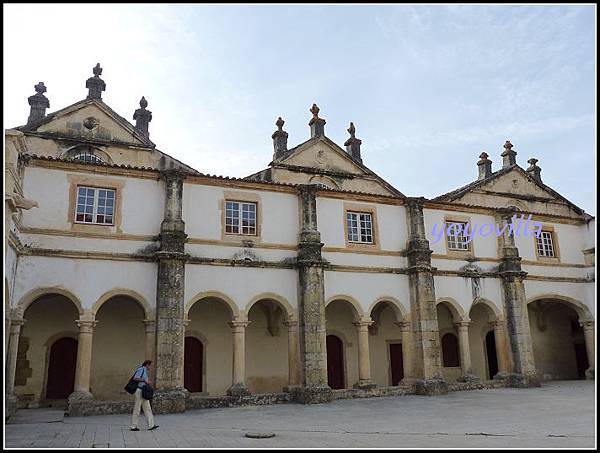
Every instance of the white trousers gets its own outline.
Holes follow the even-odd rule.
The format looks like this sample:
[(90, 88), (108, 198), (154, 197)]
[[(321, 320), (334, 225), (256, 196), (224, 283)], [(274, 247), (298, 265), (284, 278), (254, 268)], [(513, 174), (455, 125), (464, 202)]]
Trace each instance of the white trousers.
[(131, 428), (138, 428), (138, 421), (140, 412), (140, 408), (143, 409), (143, 413), (146, 418), (149, 428), (154, 426), (154, 421), (152, 412), (150, 404), (150, 401), (142, 398), (142, 389), (138, 388), (135, 392), (135, 400), (133, 412), (132, 417), (132, 423)]

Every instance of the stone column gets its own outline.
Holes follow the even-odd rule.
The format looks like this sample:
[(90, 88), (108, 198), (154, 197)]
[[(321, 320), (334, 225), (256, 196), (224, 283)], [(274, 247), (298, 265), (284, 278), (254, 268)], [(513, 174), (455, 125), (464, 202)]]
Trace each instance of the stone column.
[(376, 385), (371, 378), (370, 360), (369, 339), (369, 332), (368, 328), (374, 323), (369, 317), (368, 319), (362, 319), (353, 323), (357, 327), (358, 343), (359, 382), (354, 385), (355, 388), (366, 389), (371, 389), (376, 387)]
[(415, 380), (413, 374), (412, 357), (411, 350), (412, 352), (411, 325), (410, 321), (401, 321), (394, 323), (401, 329), (402, 341), (402, 352), (403, 358), (404, 376), (402, 382), (404, 384), (414, 384)]
[[(494, 328), (494, 334), (496, 353), (498, 364), (498, 374), (495, 376), (499, 379), (503, 379), (511, 372), (510, 361), (510, 356), (507, 343), (505, 327), (504, 324), (505, 324), (504, 320), (496, 320), (489, 323)], [(494, 376), (490, 377), (494, 379)]]
[(300, 370), (299, 355), (298, 332), (298, 320), (289, 320), (283, 322), (288, 328), (288, 386), (283, 390), (289, 392), (297, 389), (300, 384)]
[(459, 382), (469, 382), (478, 381), (477, 377), (473, 375), (470, 351), (469, 332), (468, 332), (471, 321), (460, 321), (454, 323), (458, 331), (459, 347), (461, 368), (462, 374), (458, 379)]
[(157, 302), (156, 307), (156, 340), (155, 393), (153, 401), (153, 409), (156, 413), (185, 412), (185, 394), (183, 385), (184, 333), (183, 321), (184, 317), (185, 261), (185, 227), (182, 217), (182, 196), (185, 173), (177, 169), (162, 171), (166, 187), (165, 216), (161, 225), (160, 248), (156, 255), (158, 262)]
[(152, 360), (152, 364), (149, 369), (149, 376), (152, 382), (154, 382), (155, 375), (156, 357), (156, 323), (155, 319), (144, 319), (143, 321), (145, 328), (145, 355), (144, 360)]
[(447, 393), (447, 385), (442, 375), (441, 353), (433, 273), (434, 269), (431, 265), (431, 251), (425, 233), (423, 214), (423, 208), (424, 198), (409, 198), (406, 203), (407, 208), (409, 232), (409, 240), (407, 249), (408, 267), (413, 335), (413, 370), (417, 379), (416, 384), (416, 394), (430, 395)]
[(585, 372), (586, 378), (591, 380), (595, 379), (595, 324), (594, 320), (584, 320), (579, 322), (582, 326), (584, 331), (584, 336), (589, 367)]
[(328, 385), (327, 368), (326, 343), (325, 305), (324, 294), (324, 268), (326, 264), (322, 258), (321, 253), (322, 243), (317, 227), (316, 193), (319, 189), (314, 185), (298, 185), (301, 213), (301, 229), (298, 247), (298, 254), (297, 263), (299, 275), (299, 321), (301, 376), (301, 387), (296, 394), (296, 401), (303, 403), (318, 403), (330, 401), (332, 396), (331, 389)]
[(233, 336), (233, 365), (232, 386), (227, 390), (227, 394), (231, 396), (240, 396), (249, 395), (250, 393), (245, 384), (245, 336), (246, 328), (250, 322), (245, 319), (235, 319), (228, 323), (232, 330)]
[(6, 418), (14, 414), (17, 408), (17, 398), (14, 392), (18, 348), (21, 329), (25, 322), (25, 320), (19, 319), (12, 319), (10, 328), (9, 339), (9, 346), (7, 352), (6, 364), (5, 397), (5, 416)]
[[(524, 284), (523, 282), (527, 274), (521, 268), (521, 258), (514, 241), (514, 233), (507, 227), (500, 239), (502, 257), (499, 272), (502, 279), (505, 314), (512, 357), (513, 371), (507, 378), (507, 385), (514, 387), (537, 387), (541, 385), (536, 373)], [(512, 216), (516, 214), (513, 209), (502, 209), (496, 220), (504, 225), (510, 225)]]
[(75, 376), (74, 391), (69, 397), (69, 406), (76, 400), (88, 400), (94, 397), (90, 391), (91, 370), (92, 360), (92, 345), (94, 328), (97, 323), (94, 318), (94, 314), (83, 314), (80, 319), (76, 321), (79, 328), (78, 341), (76, 371)]

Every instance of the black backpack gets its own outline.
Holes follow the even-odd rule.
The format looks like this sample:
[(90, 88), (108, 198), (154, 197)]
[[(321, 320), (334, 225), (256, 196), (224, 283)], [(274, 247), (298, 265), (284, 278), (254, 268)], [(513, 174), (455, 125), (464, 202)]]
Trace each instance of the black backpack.
[(133, 379), (134, 373), (124, 388), (129, 394), (134, 394), (138, 387), (138, 382)]

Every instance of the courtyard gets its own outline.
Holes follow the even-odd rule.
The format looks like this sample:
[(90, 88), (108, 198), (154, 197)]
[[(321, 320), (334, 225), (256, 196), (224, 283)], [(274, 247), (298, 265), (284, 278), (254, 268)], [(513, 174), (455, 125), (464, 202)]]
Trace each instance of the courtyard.
[[(139, 433), (129, 431), (130, 415), (117, 415), (78, 417), (64, 417), (61, 409), (36, 409), (20, 410), (5, 426), (5, 447), (60, 448), (78, 447), (83, 448), (174, 448), (178, 447), (213, 448), (292, 448), (381, 447), (385, 448), (438, 447), (489, 448), (518, 447), (591, 448), (595, 446), (595, 381), (556, 381), (543, 384), (541, 388), (529, 389), (506, 388), (456, 392), (444, 396), (426, 397), (413, 395), (336, 401), (328, 404), (312, 405), (288, 404), (188, 411), (182, 414), (156, 415), (156, 421), (161, 428), (148, 432), (141, 416)], [(245, 437), (248, 432), (273, 433), (275, 437), (264, 439), (253, 439)]]

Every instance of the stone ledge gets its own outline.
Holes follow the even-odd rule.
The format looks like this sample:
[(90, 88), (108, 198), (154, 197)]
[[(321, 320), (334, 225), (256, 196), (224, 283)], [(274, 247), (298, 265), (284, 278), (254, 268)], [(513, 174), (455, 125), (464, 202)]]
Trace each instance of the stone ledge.
[(253, 405), (266, 405), (286, 403), (292, 402), (292, 395), (289, 393), (273, 393), (269, 394), (253, 394), (245, 396), (189, 396), (186, 400), (186, 410), (195, 409), (221, 408), (228, 407), (235, 407)]
[(398, 396), (411, 394), (415, 394), (415, 387), (411, 385), (407, 385), (405, 386), (377, 387), (372, 389), (340, 389), (332, 390), (332, 400), (378, 397), (394, 396)]
[(467, 382), (459, 382), (448, 384), (447, 388), (448, 392), (460, 391), (477, 390), (488, 389), (503, 388), (507, 386), (504, 382), (496, 380), (497, 381), (491, 380), (493, 381)]

